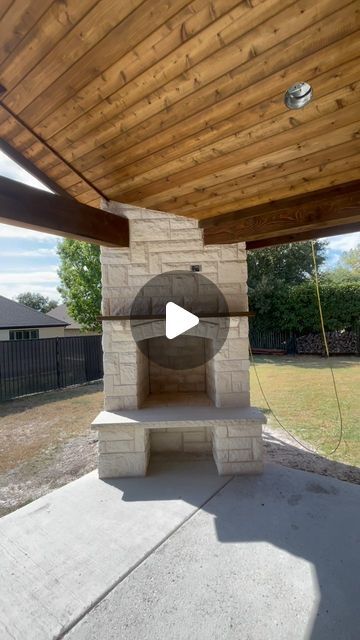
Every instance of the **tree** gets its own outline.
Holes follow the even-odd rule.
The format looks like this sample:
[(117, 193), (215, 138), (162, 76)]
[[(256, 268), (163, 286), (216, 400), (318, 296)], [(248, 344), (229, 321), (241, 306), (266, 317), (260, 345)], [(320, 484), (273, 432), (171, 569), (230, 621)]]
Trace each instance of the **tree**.
[[(266, 281), (273, 284), (275, 281), (293, 285), (298, 284), (307, 280), (313, 275), (314, 270), (312, 254), (311, 242), (303, 242), (301, 243), (291, 243), (263, 249), (249, 251), (247, 256), (248, 262), (248, 282), (249, 288), (256, 288), (260, 282), (264, 283)], [(324, 263), (325, 259), (326, 242), (322, 241), (316, 241), (315, 247), (316, 260), (319, 268)]]
[(46, 313), (52, 310), (58, 305), (57, 301), (44, 296), (38, 293), (25, 292), (18, 295), (16, 299), (18, 302), (26, 306), (34, 309), (41, 312)]
[(61, 283), (59, 290), (68, 308), (70, 314), (84, 329), (92, 331), (101, 331), (101, 325), (97, 318), (101, 311), (101, 279), (100, 250), (99, 246), (75, 240), (65, 239), (58, 246), (58, 253), (60, 260), (59, 276)]
[(355, 247), (347, 251), (343, 252), (336, 265), (325, 273), (325, 277), (327, 281), (335, 283), (358, 282), (360, 281), (360, 243)]
[[(292, 243), (264, 249), (248, 251), (248, 280), (250, 309), (255, 312), (256, 316), (251, 322), (251, 327), (263, 330), (275, 330), (282, 325), (283, 315), (289, 293), (289, 288), (308, 281), (312, 278), (314, 271), (311, 242)], [(315, 246), (315, 253), (318, 268), (325, 262), (325, 256), (326, 242), (316, 241)]]

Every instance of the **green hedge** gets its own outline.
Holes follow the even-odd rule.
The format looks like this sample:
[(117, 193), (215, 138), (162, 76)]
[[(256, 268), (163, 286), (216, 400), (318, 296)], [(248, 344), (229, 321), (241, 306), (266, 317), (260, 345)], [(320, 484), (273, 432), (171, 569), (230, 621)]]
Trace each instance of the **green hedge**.
[[(286, 330), (302, 333), (318, 332), (321, 327), (315, 285), (313, 281), (291, 287), (277, 283), (269, 289), (249, 291), (250, 309), (256, 312), (256, 316), (250, 323), (254, 329), (263, 331)], [(348, 283), (344, 284), (326, 284), (320, 285), (320, 291), (325, 327), (326, 331), (349, 329), (358, 326), (360, 318), (360, 283)]]

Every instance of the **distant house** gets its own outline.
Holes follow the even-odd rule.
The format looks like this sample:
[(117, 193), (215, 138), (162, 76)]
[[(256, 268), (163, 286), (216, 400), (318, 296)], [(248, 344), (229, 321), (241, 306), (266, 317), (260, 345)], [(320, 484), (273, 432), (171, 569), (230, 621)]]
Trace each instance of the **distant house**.
[(0, 296), (0, 340), (29, 340), (41, 338), (64, 337), (64, 330), (68, 323), (65, 321), (50, 317), (50, 316), (7, 298)]
[(62, 304), (48, 312), (48, 316), (64, 321), (67, 325), (65, 328), (64, 333), (65, 337), (71, 336), (90, 335), (98, 335), (98, 332), (91, 332), (81, 329), (81, 325), (70, 316), (67, 308), (66, 304)]

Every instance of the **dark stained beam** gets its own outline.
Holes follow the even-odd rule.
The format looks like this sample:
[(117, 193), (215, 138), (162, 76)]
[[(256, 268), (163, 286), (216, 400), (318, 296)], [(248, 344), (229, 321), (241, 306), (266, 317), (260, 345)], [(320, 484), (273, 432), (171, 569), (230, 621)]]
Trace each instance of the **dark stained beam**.
[(212, 244), (260, 241), (272, 238), (278, 240), (277, 244), (281, 243), (281, 237), (286, 236), (311, 232), (321, 235), (326, 235), (326, 229), (360, 222), (360, 180), (338, 186), (252, 207), (213, 218), (206, 219), (199, 222), (200, 227), (204, 229), (204, 240), (206, 245)]
[(360, 193), (360, 179), (324, 189), (309, 192), (279, 200), (270, 202), (220, 215), (203, 219), (199, 221), (199, 226), (203, 228), (219, 226), (227, 222), (250, 217), (259, 214), (275, 213), (274, 211), (286, 210), (290, 208), (311, 205), (322, 204), (326, 205), (335, 198), (340, 206), (348, 206), (357, 205), (359, 201), (358, 197)]
[(343, 234), (356, 232), (360, 232), (360, 222), (345, 225), (341, 225), (324, 229), (320, 231), (311, 230), (311, 231), (280, 236), (277, 238), (270, 238), (259, 240), (246, 242), (246, 250), (254, 250), (278, 245), (311, 240), (316, 240), (320, 238), (333, 236)]
[(111, 247), (129, 247), (129, 224), (127, 219), (113, 214), (81, 203), (74, 199), (57, 195), (31, 187), (7, 178), (0, 177), (0, 222), (85, 241)]

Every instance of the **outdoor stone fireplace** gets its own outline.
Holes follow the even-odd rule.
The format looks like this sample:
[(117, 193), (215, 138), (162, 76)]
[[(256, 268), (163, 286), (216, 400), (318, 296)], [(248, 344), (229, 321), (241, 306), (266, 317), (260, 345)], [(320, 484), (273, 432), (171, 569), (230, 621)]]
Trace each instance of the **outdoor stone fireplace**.
[[(223, 334), (220, 349), (217, 337), (210, 338), (211, 311), (198, 325), (176, 340), (176, 345), (165, 337), (165, 319), (143, 320), (131, 328), (130, 319), (103, 320), (104, 382), (104, 408), (92, 425), (99, 433), (99, 474), (101, 478), (145, 474), (151, 452), (167, 451), (203, 454), (212, 452), (220, 474), (262, 472), (262, 426), (265, 417), (257, 410), (250, 407), (249, 380), (248, 320), (244, 315), (227, 318), (226, 338)], [(151, 278), (169, 272), (180, 272), (176, 301), (186, 308), (186, 295), (182, 295), (181, 272), (191, 272), (193, 265), (201, 265), (201, 273), (221, 290), (230, 312), (247, 312), (247, 264), (244, 244), (205, 246), (196, 220), (111, 202), (103, 205), (108, 211), (128, 218), (130, 222), (130, 248), (101, 248), (102, 276), (102, 316), (129, 316), (140, 289), (149, 283), (147, 296), (144, 300), (144, 314), (155, 315), (168, 299), (165, 287), (151, 287)], [(188, 370), (172, 368), (171, 362), (186, 357), (187, 349), (198, 355), (204, 354), (203, 363)], [(153, 356), (159, 350), (166, 351), (170, 366), (160, 366)], [(226, 320), (223, 325), (219, 322), (219, 338)]]

